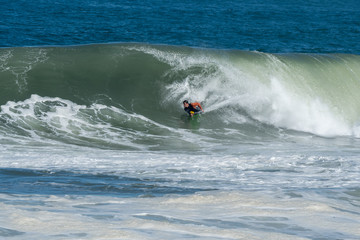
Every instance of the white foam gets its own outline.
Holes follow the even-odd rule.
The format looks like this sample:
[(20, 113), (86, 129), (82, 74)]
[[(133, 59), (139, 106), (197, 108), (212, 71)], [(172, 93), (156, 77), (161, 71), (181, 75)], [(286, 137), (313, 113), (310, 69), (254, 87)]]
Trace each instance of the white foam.
[(253, 113), (256, 118), (264, 122), (270, 123), (276, 126), (312, 133), (325, 136), (344, 135), (350, 135), (351, 131), (346, 121), (340, 117), (318, 98), (309, 100), (295, 94), (284, 87), (276, 78), (271, 78), (270, 95), (270, 102), (268, 106), (264, 104), (262, 111)]
[[(217, 192), (184, 196), (166, 196), (158, 198), (124, 198), (85, 196), (42, 196), (38, 195), (26, 196), (19, 195), (13, 196), (2, 194), (0, 205), (2, 210), (0, 214), (0, 226), (25, 233), (19, 236), (13, 236), (12, 239), (57, 239), (61, 236), (64, 238), (77, 239), (83, 238), (90, 239), (182, 239), (190, 237), (200, 239), (290, 239), (295, 240), (316, 238), (321, 236), (330, 238), (358, 236), (360, 219), (350, 204), (344, 205), (341, 201), (325, 199), (320, 195), (310, 193), (299, 198), (288, 198), (284, 196), (271, 196), (265, 193), (236, 191), (238, 192)], [(10, 204), (14, 200), (18, 204)]]
[[(156, 145), (156, 138), (161, 142), (167, 139), (172, 139), (176, 141), (188, 142), (192, 143), (195, 138), (194, 133), (180, 129), (175, 129), (159, 123), (139, 114), (126, 111), (122, 109), (111, 106), (107, 106), (99, 104), (92, 104), (91, 106), (79, 105), (68, 100), (59, 98), (44, 97), (33, 94), (30, 98), (19, 102), (14, 102), (10, 101), (1, 106), (1, 115), (11, 127), (22, 130), (20, 137), (15, 129), (13, 133), (14, 138), (26, 138), (26, 134), (30, 137), (29, 141), (36, 141), (45, 143), (52, 142), (65, 142), (83, 145), (91, 145), (94, 141), (94, 145), (114, 147), (121, 145), (137, 149), (144, 150), (153, 146), (136, 143), (139, 139), (141, 141), (149, 139)], [(10, 135), (8, 130), (4, 128), (2, 136)], [(197, 139), (205, 139), (205, 136), (198, 136)], [(123, 127), (121, 126), (133, 125), (133, 129), (131, 127)], [(112, 122), (115, 122), (117, 126), (113, 126)]]
[[(152, 55), (158, 59), (171, 65), (173, 69), (167, 74), (171, 76), (180, 71), (188, 70), (189, 74), (166, 86), (167, 92), (164, 102), (180, 102), (184, 99), (202, 102), (206, 107), (205, 113), (228, 108), (231, 112), (227, 118), (240, 119), (240, 123), (244, 121), (244, 117), (231, 117), (232, 114), (240, 114), (233, 109), (244, 110), (253, 118), (265, 123), (284, 128), (312, 133), (323, 136), (353, 135), (354, 130), (351, 122), (344, 111), (341, 111), (327, 99), (323, 99), (321, 95), (317, 95), (316, 84), (312, 86), (306, 77), (312, 77), (305, 68), (301, 70), (295, 65), (291, 67), (272, 54), (257, 53), (258, 63), (254, 60), (248, 61), (241, 59), (237, 62), (224, 56), (203, 52), (203, 55), (198, 52), (189, 55), (164, 51), (147, 47), (143, 47), (138, 50)], [(192, 67), (198, 67), (203, 69), (195, 74), (191, 72)]]

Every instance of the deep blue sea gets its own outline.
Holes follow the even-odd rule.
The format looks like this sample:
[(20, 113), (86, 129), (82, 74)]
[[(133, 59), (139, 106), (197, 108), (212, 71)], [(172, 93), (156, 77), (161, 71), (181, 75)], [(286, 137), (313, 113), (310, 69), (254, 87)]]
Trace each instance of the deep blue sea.
[[(262, 239), (311, 240), (360, 239), (360, 5), (358, 1), (295, 1), (291, 0), (199, 1), (149, 1), (69, 0), (0, 1), (0, 239), (108, 239), (196, 239), (209, 240)], [(202, 104), (205, 113), (192, 117), (187, 115), (181, 103), (184, 99)]]
[(129, 1), (102, 1), (98, 0), (88, 1), (52, 1), (48, 0), (30, 1), (15, 0), (15, 1), (1, 1), (0, 40), (0, 47), (59, 45), (77, 45), (97, 43), (122, 42), (131, 42), (187, 46), (204, 48), (227, 49), (235, 49), (279, 53), (288, 52), (317, 53), (345, 53), (358, 54), (360, 50), (360, 45), (358, 38), (360, 31), (359, 21), (360, 17), (360, 6), (356, 0), (349, 0), (345, 2), (338, 0), (321, 1), (315, 0), (310, 0), (302, 2), (296, 1), (271, 0), (267, 1), (250, 0), (242, 1), (219, 0), (201, 1), (172, 1), (168, 2), (159, 0)]

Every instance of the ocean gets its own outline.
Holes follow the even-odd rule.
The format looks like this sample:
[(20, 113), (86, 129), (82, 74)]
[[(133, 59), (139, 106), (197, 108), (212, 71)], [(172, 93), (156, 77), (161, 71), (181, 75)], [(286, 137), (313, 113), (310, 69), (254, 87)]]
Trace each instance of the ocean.
[[(360, 6), (357, 1), (296, 1), (292, 0), (198, 1), (117, 1), (113, 0), (51, 1), (47, 0), (31, 1), (15, 0), (0, 3), (0, 237), (6, 239), (95, 239), (197, 239), (210, 240), (259, 239), (309, 239), (313, 240), (360, 239)], [(191, 118), (185, 113), (181, 102), (185, 100), (201, 102), (205, 113)]]

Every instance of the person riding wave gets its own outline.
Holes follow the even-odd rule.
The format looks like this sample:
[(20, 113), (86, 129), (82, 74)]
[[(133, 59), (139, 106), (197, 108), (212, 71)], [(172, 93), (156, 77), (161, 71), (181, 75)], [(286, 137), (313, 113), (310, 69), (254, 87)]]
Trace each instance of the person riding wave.
[(196, 113), (203, 112), (204, 112), (204, 111), (201, 105), (199, 104), (201, 103), (196, 102), (190, 103), (186, 100), (183, 101), (184, 109), (191, 117)]

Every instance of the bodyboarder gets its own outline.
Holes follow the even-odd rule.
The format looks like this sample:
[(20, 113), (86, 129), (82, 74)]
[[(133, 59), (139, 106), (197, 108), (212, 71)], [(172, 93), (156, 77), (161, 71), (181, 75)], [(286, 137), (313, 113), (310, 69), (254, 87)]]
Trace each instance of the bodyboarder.
[(196, 102), (190, 103), (186, 100), (183, 101), (184, 109), (191, 117), (195, 114), (198, 114), (204, 112), (204, 111), (201, 105), (199, 104), (201, 103)]

